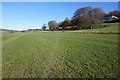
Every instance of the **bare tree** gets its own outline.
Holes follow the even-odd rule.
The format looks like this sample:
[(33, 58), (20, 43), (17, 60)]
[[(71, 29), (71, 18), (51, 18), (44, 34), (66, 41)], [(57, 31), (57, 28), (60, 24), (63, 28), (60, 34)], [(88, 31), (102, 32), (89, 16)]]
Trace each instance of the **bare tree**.
[(94, 28), (100, 27), (99, 26), (101, 22), (101, 20), (104, 14), (101, 8), (93, 8), (89, 6), (86, 7), (82, 7), (84, 8), (77, 9), (73, 16), (72, 23), (74, 25), (78, 26), (78, 29), (81, 29), (86, 28), (84, 29), (89, 28), (91, 28), (89, 29)]
[(53, 20), (54, 21), (50, 21), (48, 22), (49, 28), (49, 30), (57, 30), (58, 28), (58, 23), (57, 22)]

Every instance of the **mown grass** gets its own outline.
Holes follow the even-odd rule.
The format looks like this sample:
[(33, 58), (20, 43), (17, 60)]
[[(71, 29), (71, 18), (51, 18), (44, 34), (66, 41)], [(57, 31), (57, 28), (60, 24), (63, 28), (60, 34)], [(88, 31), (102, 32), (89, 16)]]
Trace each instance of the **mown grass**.
[(77, 33), (59, 32), (45, 32), (47, 33), (41, 32), (31, 32), (26, 33), (15, 33), (11, 34), (7, 33), (3, 33), (2, 40), (3, 40), (2, 44), (2, 48), (3, 52), (2, 51), (3, 58), (2, 56), (3, 65), (3, 69), (2, 74), (3, 72), (3, 78), (44, 78), (48, 77), (53, 78), (81, 78), (92, 78), (90, 77), (97, 78), (114, 78), (118, 76), (118, 34), (81, 34)]

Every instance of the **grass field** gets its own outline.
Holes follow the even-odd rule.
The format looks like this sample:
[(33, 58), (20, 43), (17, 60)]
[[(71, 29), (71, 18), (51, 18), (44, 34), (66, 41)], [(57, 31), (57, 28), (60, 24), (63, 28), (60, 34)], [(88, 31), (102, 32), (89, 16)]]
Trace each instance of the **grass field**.
[[(2, 40), (2, 60), (3, 64), (2, 74), (3, 78), (44, 78), (48, 77), (53, 78), (81, 78), (92, 78), (90, 77), (97, 78), (113, 78), (117, 77), (118, 73), (118, 45), (118, 34), (82, 34), (78, 32), (79, 33), (69, 32), (37, 32), (17, 33), (3, 33)], [(118, 30), (118, 26), (114, 23), (112, 26), (104, 28), (98, 29), (98, 31), (102, 30), (106, 31), (107, 30), (111, 31), (111, 28), (113, 32), (117, 30)], [(90, 30), (93, 31), (95, 30)]]

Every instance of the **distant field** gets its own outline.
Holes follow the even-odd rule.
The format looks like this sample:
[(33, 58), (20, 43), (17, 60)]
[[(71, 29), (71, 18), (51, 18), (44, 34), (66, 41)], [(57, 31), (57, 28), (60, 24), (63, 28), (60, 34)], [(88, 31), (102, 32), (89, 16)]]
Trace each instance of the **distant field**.
[(111, 26), (105, 28), (101, 28), (92, 30), (81, 30), (76, 33), (71, 31), (69, 32), (37, 32), (17, 33), (3, 33), (2, 38), (2, 54), (3, 70), (2, 72), (3, 78), (44, 78), (48, 77), (53, 78), (57, 77), (58, 78), (92, 78), (90, 77), (99, 78), (113, 78), (117, 77), (118, 73), (118, 45), (118, 34), (80, 34), (79, 32), (83, 31), (87, 32), (94, 31), (100, 31), (109, 32), (109, 31), (113, 32), (118, 31), (118, 27), (117, 24), (110, 24)]

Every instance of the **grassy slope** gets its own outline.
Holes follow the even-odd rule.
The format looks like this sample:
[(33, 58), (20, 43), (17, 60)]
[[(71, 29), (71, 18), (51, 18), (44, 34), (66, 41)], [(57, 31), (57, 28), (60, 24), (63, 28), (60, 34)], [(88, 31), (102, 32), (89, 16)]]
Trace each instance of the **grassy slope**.
[(12, 77), (10, 78), (17, 77), (82, 77), (86, 78), (91, 77), (116, 77), (117, 75), (117, 68), (118, 62), (117, 64), (118, 56), (118, 35), (116, 34), (85, 34), (67, 33), (63, 33), (51, 32), (45, 33), (36, 32), (32, 33), (25, 33), (3, 34), (3, 48), (2, 46), (3, 52), (3, 77)]
[(96, 32), (106, 32), (104, 33), (109, 32), (116, 32), (114, 33), (120, 32), (119, 30), (118, 32), (118, 23), (105, 23), (102, 25), (109, 25), (104, 28), (92, 29), (81, 30), (71, 31), (72, 32), (83, 32), (87, 33)]

